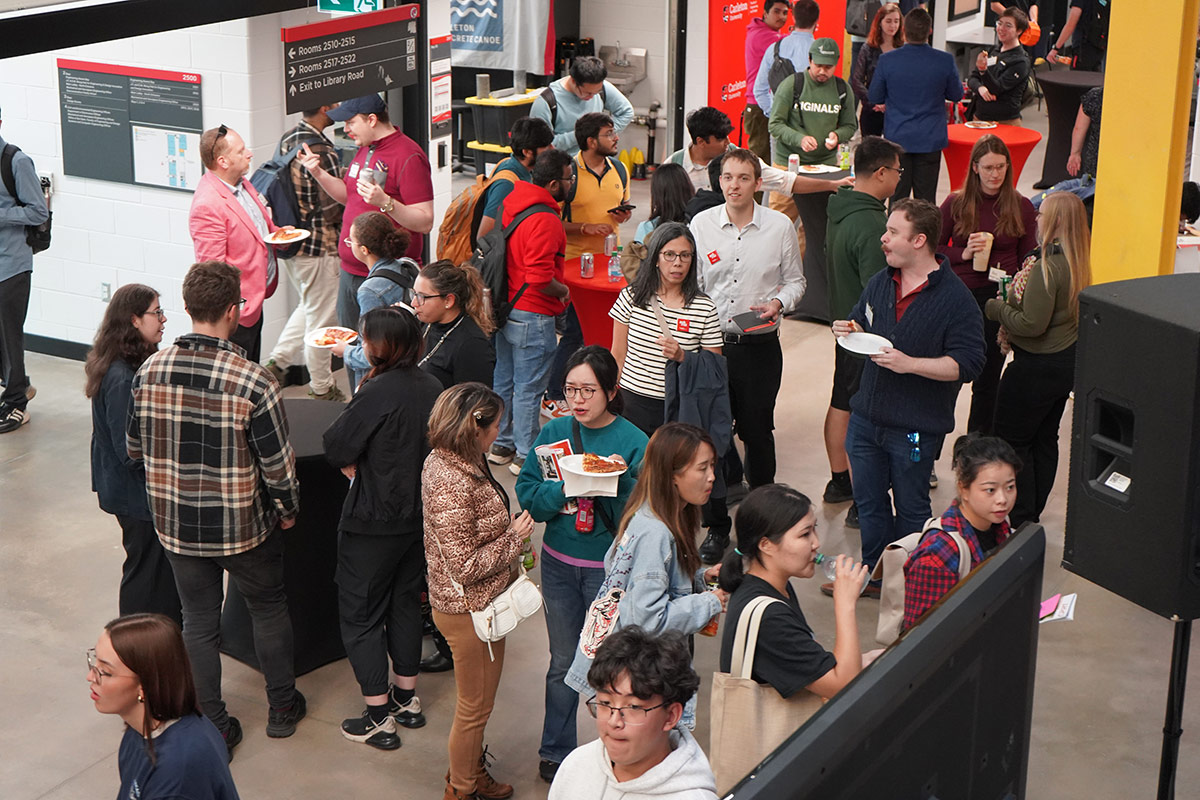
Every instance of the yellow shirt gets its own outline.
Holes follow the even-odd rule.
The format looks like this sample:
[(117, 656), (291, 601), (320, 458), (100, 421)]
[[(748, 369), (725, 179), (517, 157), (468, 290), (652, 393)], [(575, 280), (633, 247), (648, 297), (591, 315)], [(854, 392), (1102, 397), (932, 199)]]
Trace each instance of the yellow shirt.
[[(603, 173), (598, 175), (585, 166), (581, 152), (575, 156), (578, 175), (575, 186), (575, 196), (571, 203), (571, 221), (576, 223), (613, 224), (607, 210), (629, 201), (629, 186), (624, 185), (617, 169), (606, 158)], [(566, 259), (577, 258), (583, 252), (604, 253), (604, 236), (597, 235), (567, 234)]]

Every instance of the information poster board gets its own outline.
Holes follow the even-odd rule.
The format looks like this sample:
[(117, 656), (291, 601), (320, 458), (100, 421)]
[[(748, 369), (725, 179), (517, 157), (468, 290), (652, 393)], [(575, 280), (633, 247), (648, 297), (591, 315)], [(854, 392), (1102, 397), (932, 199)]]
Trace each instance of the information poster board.
[(198, 74), (104, 64), (58, 58), (59, 89), (64, 171), (68, 175), (193, 192), (203, 173), (198, 145), (202, 131), (201, 79)]

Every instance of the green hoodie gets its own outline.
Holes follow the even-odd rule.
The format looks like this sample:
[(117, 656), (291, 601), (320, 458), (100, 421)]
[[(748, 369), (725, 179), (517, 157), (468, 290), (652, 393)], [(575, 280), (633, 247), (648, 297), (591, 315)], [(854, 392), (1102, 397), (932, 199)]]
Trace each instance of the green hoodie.
[[(786, 165), (790, 154), (798, 155), (800, 164), (835, 164), (837, 157), (837, 148), (830, 150), (825, 148), (825, 140), (831, 131), (837, 131), (839, 144), (849, 142), (857, 127), (854, 94), (848, 90), (846, 82), (838, 77), (832, 77), (823, 84), (808, 79), (807, 70), (784, 79), (776, 89), (768, 123), (769, 134), (776, 140), (775, 159), (777, 165)], [(818, 142), (817, 149), (806, 153), (800, 145), (805, 136), (813, 136)], [(799, 104), (793, 102), (796, 79), (804, 81), (799, 98)]]
[(886, 228), (887, 217), (884, 203), (871, 195), (844, 185), (829, 199), (827, 211), (826, 263), (827, 267), (830, 315), (833, 320), (846, 319), (870, 279), (887, 265), (880, 240)]

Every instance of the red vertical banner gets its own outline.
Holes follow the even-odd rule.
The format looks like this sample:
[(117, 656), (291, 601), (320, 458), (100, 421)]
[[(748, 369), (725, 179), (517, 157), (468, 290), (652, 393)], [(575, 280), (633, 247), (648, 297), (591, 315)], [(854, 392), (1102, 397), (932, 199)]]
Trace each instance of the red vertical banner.
[(745, 101), (746, 84), (745, 47), (746, 28), (755, 16), (761, 16), (762, 0), (709, 0), (708, 53), (708, 104), (726, 113), (735, 125), (735, 139)]

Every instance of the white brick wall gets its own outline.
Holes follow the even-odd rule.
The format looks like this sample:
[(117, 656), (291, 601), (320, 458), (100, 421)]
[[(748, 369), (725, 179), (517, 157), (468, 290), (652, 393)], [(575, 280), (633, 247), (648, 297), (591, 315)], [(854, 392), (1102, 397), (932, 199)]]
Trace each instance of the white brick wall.
[[(194, 259), (186, 221), (192, 194), (63, 175), (62, 168), (56, 59), (62, 57), (123, 65), (196, 72), (201, 75), (204, 127), (223, 123), (237, 130), (254, 151), (256, 164), (270, 157), (281, 133), (298, 119), (284, 114), (280, 28), (328, 19), (327, 15), (304, 10), (251, 18), (0, 60), (0, 100), (4, 137), (32, 156), (39, 171), (53, 173), (54, 242), (51, 249), (36, 256), (26, 332), (73, 342), (91, 343), (104, 311), (99, 284), (145, 283), (159, 290), (168, 316), (168, 339), (189, 329), (180, 294), (182, 278)], [(271, 348), (297, 297), (285, 278), (276, 295), (265, 303), (264, 354)], [(434, 0), (426, 5), (431, 36), (449, 32), (449, 0)], [(439, 220), (450, 198), (448, 170), (436, 170), (436, 151), (429, 155), (435, 167), (435, 219)]]

